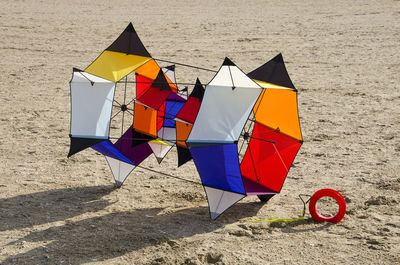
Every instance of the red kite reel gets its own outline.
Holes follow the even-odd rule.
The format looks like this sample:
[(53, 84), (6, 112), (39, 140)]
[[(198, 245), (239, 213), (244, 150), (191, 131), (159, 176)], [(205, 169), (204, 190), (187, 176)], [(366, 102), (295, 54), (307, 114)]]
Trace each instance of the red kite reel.
[[(309, 210), (312, 217), (316, 222), (322, 222), (324, 221), (334, 223), (338, 223), (344, 217), (346, 210), (346, 205), (344, 197), (337, 191), (332, 189), (321, 189), (314, 193), (310, 200), (309, 206)], [(317, 211), (316, 206), (317, 201), (323, 197), (330, 197), (334, 199), (335, 199), (339, 206), (339, 210), (337, 214), (335, 216), (331, 217), (327, 217), (322, 215)]]

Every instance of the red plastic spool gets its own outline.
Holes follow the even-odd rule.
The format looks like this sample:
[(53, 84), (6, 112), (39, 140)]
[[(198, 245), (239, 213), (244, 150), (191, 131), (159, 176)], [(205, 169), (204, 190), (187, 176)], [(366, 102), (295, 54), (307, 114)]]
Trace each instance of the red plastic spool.
[[(346, 205), (344, 197), (337, 191), (332, 189), (321, 189), (314, 193), (310, 200), (309, 206), (309, 210), (312, 217), (316, 222), (327, 222), (336, 223), (340, 222), (343, 217), (344, 217), (346, 210)], [(318, 212), (316, 208), (316, 204), (318, 200), (323, 197), (330, 197), (336, 200), (339, 206), (339, 210), (337, 214), (335, 216), (331, 217), (327, 217), (320, 214)]]

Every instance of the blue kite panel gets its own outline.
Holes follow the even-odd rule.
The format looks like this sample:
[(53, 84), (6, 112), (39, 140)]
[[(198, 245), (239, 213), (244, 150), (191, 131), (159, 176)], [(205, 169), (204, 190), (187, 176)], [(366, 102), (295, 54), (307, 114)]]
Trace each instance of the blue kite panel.
[(134, 165), (131, 161), (122, 154), (111, 142), (112, 141), (107, 140), (97, 144), (91, 147), (93, 149), (104, 155), (121, 161), (127, 163)]
[(175, 120), (171, 119), (165, 119), (163, 125), (163, 127), (175, 128), (176, 126)]
[(175, 121), (174, 119), (177, 114), (183, 106), (184, 104), (184, 102), (174, 101), (167, 101), (169, 100), (166, 101), (165, 118), (163, 126), (166, 127), (175, 127)]
[(236, 144), (217, 144), (213, 145), (208, 145), (199, 147), (191, 148), (190, 151), (202, 181), (203, 185), (234, 192), (245, 194), (245, 192), (240, 169)]

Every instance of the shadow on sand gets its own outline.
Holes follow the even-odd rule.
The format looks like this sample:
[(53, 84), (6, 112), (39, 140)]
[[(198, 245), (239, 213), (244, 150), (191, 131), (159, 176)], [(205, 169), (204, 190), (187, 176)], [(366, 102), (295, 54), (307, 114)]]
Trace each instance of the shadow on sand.
[(72, 188), (60, 189), (22, 195), (9, 198), (0, 199), (0, 231), (14, 230), (57, 221), (62, 221), (79, 215), (86, 212), (95, 212), (101, 210), (111, 204), (108, 201), (101, 198), (114, 190), (113, 185), (108, 186), (96, 186)]
[[(234, 222), (243, 217), (255, 215), (264, 204), (253, 202), (251, 203), (240, 203), (226, 212), (224, 216), (215, 221), (211, 221), (207, 207), (198, 207), (186, 208), (162, 214), (163, 208), (155, 208), (127, 211), (115, 212), (74, 222), (67, 221), (64, 225), (51, 227), (47, 229), (33, 232), (25, 237), (6, 245), (24, 244), (26, 242), (46, 242), (41, 246), (5, 259), (4, 264), (41, 264), (45, 263), (54, 264), (80, 264), (93, 261), (102, 261), (121, 256), (127, 253), (150, 246), (154, 246), (166, 243), (172, 247), (176, 244), (174, 240), (199, 234), (211, 232), (221, 227), (225, 224)], [(112, 186), (100, 186), (83, 188), (63, 189), (20, 196), (8, 199), (4, 199), (0, 202), (4, 211), (1, 216), (2, 226), (1, 231), (24, 228), (34, 225), (63, 220), (88, 212), (98, 211), (106, 207), (110, 203), (100, 198), (113, 190)], [(26, 218), (21, 222), (15, 222), (15, 218)], [(55, 210), (58, 215), (51, 215)]]
[(304, 219), (291, 222), (281, 222), (271, 223), (270, 226), (272, 228), (279, 228), (282, 232), (287, 233), (299, 233), (312, 232), (324, 230), (335, 224), (325, 222), (321, 223), (317, 223), (311, 218), (306, 218), (308, 219)]

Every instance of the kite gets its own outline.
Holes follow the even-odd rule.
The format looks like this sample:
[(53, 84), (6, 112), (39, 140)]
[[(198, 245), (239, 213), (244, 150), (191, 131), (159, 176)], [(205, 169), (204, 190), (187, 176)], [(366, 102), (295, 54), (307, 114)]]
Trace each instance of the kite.
[[(204, 87), (198, 78), (189, 95), (187, 86), (180, 91), (175, 75), (175, 65), (160, 67), (157, 62), (162, 60), (153, 58), (146, 49), (130, 23), (117, 39), (105, 50), (84, 71), (74, 68), (70, 84), (71, 94), (71, 104), (70, 149), (68, 157), (90, 147), (105, 156), (115, 180), (117, 187), (121, 186), (131, 172), (153, 153), (160, 164), (173, 147), (177, 147), (178, 161), (178, 168), (193, 159), (207, 197), (211, 219), (215, 219), (240, 200), (249, 195), (257, 195), (261, 200), (265, 201), (280, 192), (291, 165), (302, 144), (302, 138), (297, 107), (297, 91), (289, 77), (281, 54), (250, 73), (246, 74), (227, 57), (218, 71), (183, 64), (182, 65), (215, 72), (215, 76)], [(116, 117), (120, 117), (122, 123), (119, 137), (112, 137), (110, 133), (112, 128), (111, 124)], [(118, 84), (124, 87), (124, 102), (118, 102), (115, 98)], [(127, 83), (135, 83), (135, 97), (127, 97)], [(132, 116), (132, 122), (124, 125), (125, 115)], [(134, 72), (134, 81), (128, 81), (128, 76)]]
[[(161, 69), (145, 48), (133, 27), (131, 22), (118, 38), (91, 64), (83, 71), (74, 68), (72, 79), (70, 83), (71, 91), (71, 127), (70, 136), (71, 142), (68, 157), (89, 147), (104, 155), (112, 171), (117, 186), (121, 186), (131, 171), (152, 153), (159, 155), (157, 145), (170, 145), (170, 143), (156, 140), (160, 129), (167, 132), (169, 127), (163, 127), (167, 99), (179, 101), (184, 101), (184, 97), (175, 94), (177, 87), (170, 78), (175, 79), (172, 67)], [(136, 100), (120, 103), (114, 99), (116, 84), (133, 71), (136, 75)], [(113, 143), (110, 138), (110, 122), (116, 116), (122, 113), (122, 122), (126, 112), (137, 117), (129, 128), (121, 133), (121, 137)], [(118, 107), (116, 113), (111, 117), (112, 107)]]
[[(203, 101), (187, 142), (207, 195), (211, 218), (215, 219), (228, 208), (247, 195), (258, 195), (271, 197), (280, 192), (282, 186), (291, 165), (302, 143), (302, 139), (297, 108), (297, 92), (288, 75), (281, 54), (267, 63), (246, 75), (227, 57), (221, 67), (210, 83), (206, 87)], [(239, 157), (245, 143), (247, 147), (241, 160)]]

